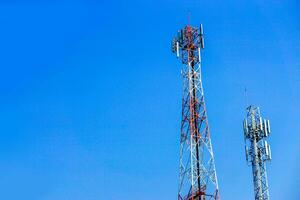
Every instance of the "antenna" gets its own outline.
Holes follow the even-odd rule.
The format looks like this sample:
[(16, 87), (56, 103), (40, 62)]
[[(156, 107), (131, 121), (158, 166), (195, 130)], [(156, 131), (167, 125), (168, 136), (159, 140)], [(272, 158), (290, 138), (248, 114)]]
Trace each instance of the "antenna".
[(191, 12), (192, 11), (188, 10), (188, 25), (192, 24), (191, 23)]
[(246, 86), (244, 89), (245, 98), (246, 108), (249, 104), (248, 103), (248, 92)]

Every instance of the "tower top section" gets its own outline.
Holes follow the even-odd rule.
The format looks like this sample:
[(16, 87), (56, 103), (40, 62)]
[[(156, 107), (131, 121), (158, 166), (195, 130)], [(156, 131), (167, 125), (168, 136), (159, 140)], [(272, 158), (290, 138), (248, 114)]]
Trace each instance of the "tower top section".
[(193, 56), (197, 59), (195, 60), (191, 60), (187, 57), (185, 56), (186, 52), (191, 53), (195, 53), (200, 52), (200, 49), (204, 49), (204, 40), (203, 27), (201, 23), (199, 28), (190, 26), (188, 25), (186, 26), (182, 29), (178, 31), (177, 35), (172, 41), (172, 52), (176, 54), (177, 57), (181, 57), (184, 64), (188, 64), (189, 62), (194, 61), (199, 62), (200, 58), (196, 56)]
[(251, 105), (246, 109), (247, 111), (247, 115), (245, 119), (244, 120), (244, 133), (245, 139), (249, 139), (251, 140), (255, 139), (258, 141), (262, 139), (266, 138), (270, 135), (271, 131), (270, 125), (270, 121), (262, 118), (261, 116), (259, 107)]

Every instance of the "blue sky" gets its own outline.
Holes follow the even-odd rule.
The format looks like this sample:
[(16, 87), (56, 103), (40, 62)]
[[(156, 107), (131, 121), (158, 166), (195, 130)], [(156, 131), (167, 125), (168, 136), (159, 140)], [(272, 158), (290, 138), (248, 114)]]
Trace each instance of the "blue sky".
[(89, 200), (176, 199), (177, 195), (181, 101), (181, 91), (180, 63), (170, 51), (170, 41), (177, 31), (187, 23), (189, 12), (192, 26), (203, 22), (206, 46), (203, 55), (203, 79), (217, 170), (222, 199), (253, 200), (251, 169), (245, 162), (242, 120), (245, 115), (245, 101), (244, 88), (248, 89), (248, 101), (261, 107), (262, 114), (271, 121), (272, 133), (270, 137), (273, 159), (268, 169), (271, 198), (275, 200), (289, 199), (295, 200), (300, 198), (299, 120), (300, 78), (300, 4), (296, 1), (187, 1), (153, 1), (145, 1), (61, 2), (15, 1), (14, 3), (2, 2), (0, 8), (1, 29), (0, 36), (0, 110), (0, 199), (13, 200)]

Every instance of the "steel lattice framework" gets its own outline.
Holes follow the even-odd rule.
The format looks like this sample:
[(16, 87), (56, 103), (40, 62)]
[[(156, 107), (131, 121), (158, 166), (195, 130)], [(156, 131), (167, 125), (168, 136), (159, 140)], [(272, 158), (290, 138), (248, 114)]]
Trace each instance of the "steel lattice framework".
[(182, 60), (183, 66), (182, 72), (183, 84), (182, 115), (180, 145), (180, 168), (179, 183), (178, 200), (214, 200), (219, 199), (219, 191), (216, 171), (215, 167), (213, 150), (210, 137), (210, 133), (203, 91), (201, 75), (201, 51), (204, 47), (204, 42), (202, 24), (199, 29), (191, 26), (187, 26), (178, 32), (178, 36), (173, 39), (172, 44), (172, 51)]
[(266, 166), (266, 161), (271, 161), (271, 151), (270, 146), (267, 142), (267, 139), (271, 131), (270, 128), (270, 124), (269, 120), (262, 119), (260, 112), (259, 107), (253, 106), (249, 106), (247, 109), (247, 116), (244, 120), (243, 126), (244, 126), (245, 147), (246, 155), (246, 159), (248, 164), (252, 165), (253, 180), (254, 184), (254, 188), (255, 200), (270, 200), (269, 193), (269, 188), (268, 184)]

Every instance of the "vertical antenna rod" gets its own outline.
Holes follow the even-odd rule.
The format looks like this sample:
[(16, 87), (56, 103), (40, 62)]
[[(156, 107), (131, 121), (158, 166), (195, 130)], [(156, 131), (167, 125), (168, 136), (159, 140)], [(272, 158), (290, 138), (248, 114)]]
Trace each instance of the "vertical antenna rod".
[(247, 108), (247, 115), (243, 122), (245, 143), (246, 159), (247, 163), (252, 166), (253, 179), (254, 187), (255, 200), (270, 200), (269, 193), (269, 189), (267, 175), (266, 166), (266, 162), (271, 160), (271, 151), (270, 146), (267, 142), (267, 138), (271, 132), (270, 128), (270, 124), (269, 120), (263, 119), (261, 118), (259, 107), (253, 106), (252, 105)]
[(219, 199), (219, 191), (213, 151), (210, 137), (210, 133), (207, 116), (201, 77), (201, 51), (204, 47), (204, 41), (202, 23), (199, 28), (191, 27), (189, 25), (178, 31), (178, 35), (172, 41), (172, 50), (181, 60), (183, 64), (182, 72), (183, 86), (182, 111), (181, 131), (180, 142), (180, 166), (178, 200), (215, 200)]

